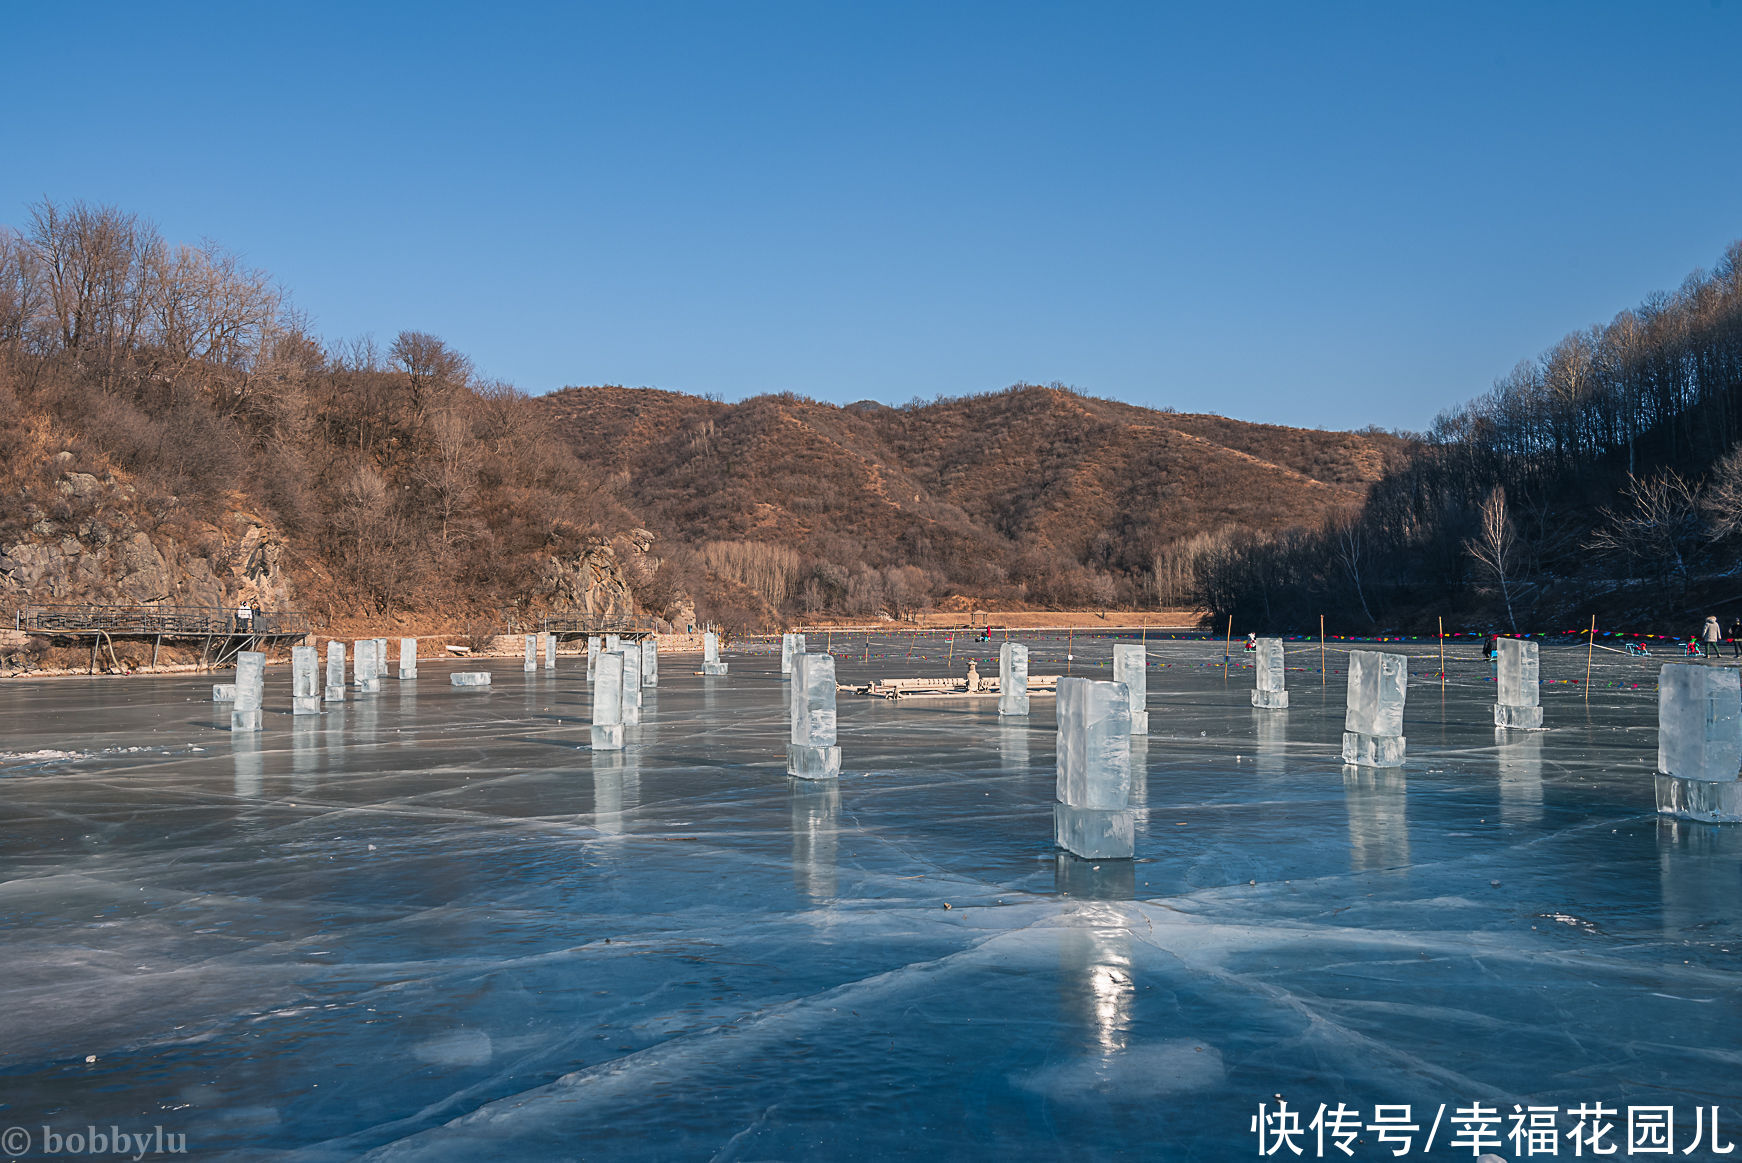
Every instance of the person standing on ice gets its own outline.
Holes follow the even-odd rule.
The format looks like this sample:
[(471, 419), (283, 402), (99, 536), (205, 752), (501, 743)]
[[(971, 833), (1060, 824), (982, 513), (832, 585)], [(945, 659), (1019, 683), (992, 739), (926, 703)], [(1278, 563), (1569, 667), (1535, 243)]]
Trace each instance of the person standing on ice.
[(1742, 657), (1742, 615), (1734, 618), (1728, 632), (1728, 638), (1732, 647), (1732, 657)]
[(1722, 636), (1722, 631), (1716, 616), (1708, 616), (1705, 621), (1700, 633), (1700, 639), (1704, 657), (1708, 660), (1716, 656), (1718, 644)]

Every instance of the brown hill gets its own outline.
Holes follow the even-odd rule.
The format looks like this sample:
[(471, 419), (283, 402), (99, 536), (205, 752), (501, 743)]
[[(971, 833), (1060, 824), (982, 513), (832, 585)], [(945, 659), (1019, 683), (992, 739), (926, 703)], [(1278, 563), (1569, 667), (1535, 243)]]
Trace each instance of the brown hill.
[(1198, 534), (1238, 527), (1264, 532), (1320, 524), (1331, 511), (1355, 506), (1404, 442), (1383, 434), (1316, 431), (1160, 411), (1091, 398), (1055, 387), (1020, 386), (1006, 391), (898, 408), (867, 402), (839, 407), (792, 395), (762, 396), (731, 404), (651, 389), (570, 388), (539, 399), (582, 461), (617, 474), (623, 499), (664, 541), (695, 546), (730, 541), (791, 548), (798, 556), (777, 568), (751, 553), (771, 584), (759, 587), (715, 545), (709, 570), (760, 589), (777, 606), (784, 586), (806, 608), (866, 612), (873, 601), (897, 608), (955, 593), (1045, 603), (1138, 600), (1159, 551)]

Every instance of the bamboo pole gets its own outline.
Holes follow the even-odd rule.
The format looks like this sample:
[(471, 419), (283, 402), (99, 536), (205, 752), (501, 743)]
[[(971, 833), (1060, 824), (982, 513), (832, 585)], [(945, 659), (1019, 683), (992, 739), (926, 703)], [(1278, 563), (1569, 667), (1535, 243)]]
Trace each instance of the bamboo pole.
[(1324, 615), (1320, 614), (1321, 644), (1321, 687), (1328, 685), (1328, 672), (1326, 668), (1325, 637), (1325, 622)]
[(1072, 644), (1074, 632), (1072, 628), (1067, 627), (1067, 677), (1071, 672), (1071, 665), (1073, 656), (1072, 649)]
[(1594, 638), (1596, 626), (1596, 616), (1592, 615), (1588, 640), (1587, 663), (1587, 671), (1585, 685), (1585, 695), (1588, 700), (1590, 690), (1592, 659), (1594, 652)]
[(949, 637), (948, 641), (949, 645), (949, 652), (946, 667), (953, 666), (953, 646), (954, 636), (952, 632)]
[(864, 664), (868, 666), (869, 658), (869, 647), (871, 632), (867, 629), (865, 639)]
[(1224, 677), (1227, 679), (1230, 661), (1232, 622), (1232, 615), (1230, 614), (1228, 618), (1225, 638), (1224, 659)]
[(1438, 618), (1439, 628), (1439, 647), (1441, 666), (1440, 676), (1443, 688), (1446, 681), (1446, 672), (1445, 649), (1443, 621), (1443, 615)]

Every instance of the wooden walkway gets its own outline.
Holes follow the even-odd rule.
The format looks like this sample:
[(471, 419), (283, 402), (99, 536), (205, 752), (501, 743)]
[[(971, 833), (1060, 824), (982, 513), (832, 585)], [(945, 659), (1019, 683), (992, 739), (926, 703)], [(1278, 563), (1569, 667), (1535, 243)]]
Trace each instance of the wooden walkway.
[(153, 642), (151, 665), (156, 667), (159, 649), (165, 643), (201, 643), (201, 664), (207, 670), (230, 665), (241, 651), (297, 643), (313, 630), (307, 615), (294, 612), (259, 612), (247, 623), (239, 623), (231, 611), (207, 607), (82, 605), (32, 605), (20, 607), (15, 614), (15, 629), (63, 644), (90, 644), (92, 672), (96, 670), (100, 650), (107, 649), (112, 663), (118, 666), (113, 649), (115, 639)]

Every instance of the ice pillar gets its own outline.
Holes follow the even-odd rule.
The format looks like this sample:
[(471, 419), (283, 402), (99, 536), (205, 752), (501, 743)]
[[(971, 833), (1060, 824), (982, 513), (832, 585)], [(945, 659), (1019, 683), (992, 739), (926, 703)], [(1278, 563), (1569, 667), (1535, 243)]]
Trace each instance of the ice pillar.
[(1126, 684), (1131, 712), (1130, 735), (1147, 735), (1148, 715), (1146, 710), (1147, 692), (1146, 674), (1147, 660), (1146, 646), (1140, 644), (1114, 644), (1113, 649), (1113, 681)]
[(543, 669), (554, 670), (556, 666), (557, 636), (547, 631), (544, 635), (543, 652)]
[(1496, 641), (1498, 699), (1494, 709), (1494, 723), (1499, 727), (1538, 729), (1543, 726), (1543, 711), (1540, 704), (1539, 649), (1537, 642), (1503, 637)]
[(236, 677), (236, 696), (231, 715), (231, 731), (258, 731), (262, 729), (263, 688), (265, 655), (261, 652), (244, 651), (237, 654)]
[(593, 716), (591, 728), (591, 745), (594, 750), (622, 750), (624, 743), (624, 717), (625, 657), (621, 652), (605, 652), (598, 657), (593, 666)]
[(835, 659), (829, 654), (809, 654), (802, 651), (802, 636), (798, 636), (801, 649), (791, 657), (793, 680), (790, 704), (791, 735), (787, 753), (788, 775), (809, 779), (829, 779), (839, 777), (841, 755), (837, 740), (836, 685)]
[(1734, 668), (1672, 663), (1662, 666), (1659, 683), (1659, 746), (1656, 796), (1658, 813), (1709, 822), (1742, 822), (1742, 783), (1737, 778), (1742, 765), (1742, 672)]
[(603, 647), (601, 638), (597, 636), (589, 636), (587, 642), (587, 680), (590, 684), (595, 681), (597, 666)]
[(1288, 705), (1288, 694), (1285, 687), (1285, 659), (1283, 641), (1279, 638), (1257, 638), (1256, 643), (1256, 687), (1251, 696), (1252, 706), (1264, 709), (1286, 709)]
[(372, 639), (356, 640), (353, 649), (353, 672), (356, 689), (360, 692), (378, 692), (380, 688), (380, 667), (376, 652), (378, 648), (378, 640)]
[(312, 645), (297, 645), (291, 650), (293, 710), (293, 715), (311, 715), (320, 713), (321, 696), (318, 685), (318, 649)]
[(616, 653), (624, 659), (621, 699), (622, 709), (621, 721), (628, 725), (638, 725), (641, 721), (642, 701), (640, 668), (641, 652), (637, 642), (629, 641)]
[(1013, 642), (1006, 642), (1000, 646), (1000, 691), (997, 712), (1002, 716), (1026, 716), (1029, 712), (1028, 668), (1029, 664), (1029, 651), (1026, 645)]
[(1066, 677), (1059, 680), (1057, 695), (1057, 773), (1055, 815), (1055, 838), (1058, 846), (1080, 857), (1094, 859), (1131, 858), (1134, 854), (1134, 820), (1129, 805), (1131, 785), (1130, 733), (1131, 729), (1131, 699), (1125, 683)]
[(806, 642), (804, 634), (790, 633), (782, 634), (781, 674), (792, 674), (794, 664), (793, 660), (798, 656), (806, 652)]
[(404, 680), (414, 680), (418, 677), (417, 664), (418, 639), (403, 636), (400, 640), (397, 678)]
[(701, 672), (705, 675), (726, 675), (728, 665), (720, 660), (718, 635), (713, 631), (706, 631), (703, 636), (704, 655)]
[(659, 679), (657, 641), (651, 636), (641, 641), (641, 682), (644, 687), (657, 687)]
[(324, 700), (331, 702), (344, 702), (346, 695), (345, 672), (345, 644), (337, 639), (328, 641), (327, 650)]
[(530, 673), (538, 670), (538, 636), (534, 634), (524, 635), (524, 659), (523, 670)]
[(1404, 655), (1373, 651), (1350, 652), (1347, 688), (1347, 704), (1342, 754), (1344, 763), (1369, 767), (1396, 767), (1404, 762), (1403, 714), (1407, 680), (1407, 659)]

